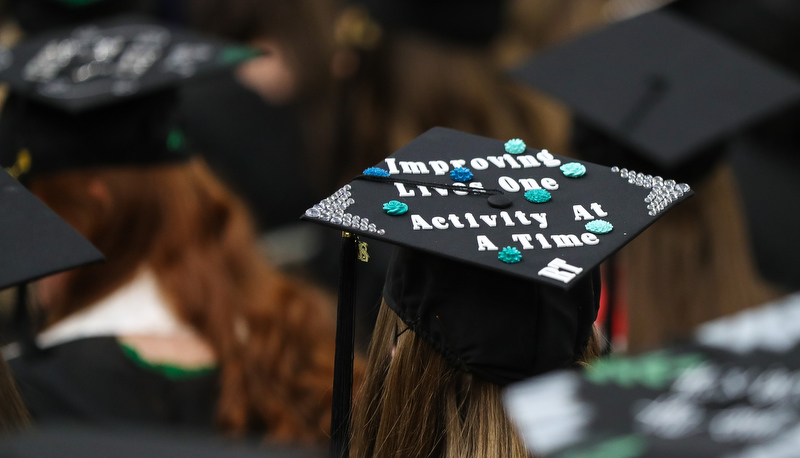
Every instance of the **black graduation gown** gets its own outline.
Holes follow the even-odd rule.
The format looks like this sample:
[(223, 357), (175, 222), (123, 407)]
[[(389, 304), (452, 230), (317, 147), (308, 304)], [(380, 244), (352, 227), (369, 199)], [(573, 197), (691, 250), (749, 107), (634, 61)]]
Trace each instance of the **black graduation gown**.
[(26, 354), (8, 361), (25, 402), (37, 422), (78, 422), (106, 426), (125, 424), (151, 428), (172, 427), (189, 430), (204, 430), (209, 432), (213, 429), (215, 409), (219, 393), (218, 371), (173, 379), (140, 366), (126, 355), (115, 337), (91, 337), (72, 341), (45, 349), (38, 354)]

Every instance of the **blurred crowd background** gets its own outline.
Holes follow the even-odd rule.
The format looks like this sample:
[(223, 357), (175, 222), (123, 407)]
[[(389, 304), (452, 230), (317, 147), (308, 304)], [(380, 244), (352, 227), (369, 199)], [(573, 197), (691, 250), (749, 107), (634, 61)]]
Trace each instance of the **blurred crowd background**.
[[(305, 396), (330, 397), (325, 381), (331, 372), (334, 321), (339, 234), (298, 222), (304, 211), (361, 172), (432, 127), (443, 126), (502, 140), (521, 137), (529, 146), (579, 158), (603, 143), (591, 129), (579, 129), (567, 105), (509, 76), (513, 69), (545, 50), (580, 35), (658, 9), (666, 9), (712, 31), (792, 77), (800, 77), (800, 6), (793, 0), (63, 0), (1, 0), (0, 44), (10, 47), (25, 38), (61, 27), (132, 13), (258, 48), (262, 55), (226, 72), (186, 82), (180, 86), (179, 112), (188, 146), (199, 155), (185, 177), (161, 178), (207, 189), (215, 211), (241, 214), (244, 229), (230, 229), (227, 242), (243, 253), (193, 260), (218, 264), (208, 272), (194, 272), (186, 283), (168, 277), (182, 272), (166, 266), (154, 270), (194, 305), (205, 301), (191, 290), (220, 281), (212, 313), (185, 308), (180, 317), (200, 331), (192, 362), (219, 362), (224, 385), (232, 387), (221, 399), (214, 423), (228, 434), (257, 437), (266, 423), (270, 439), (318, 444), (325, 441), (329, 408), (310, 406)], [(696, 196), (669, 214), (603, 266), (605, 292), (598, 326), (603, 332), (609, 352), (639, 352), (688, 335), (701, 323), (764, 303), (800, 288), (798, 249), (800, 161), (799, 107), (787, 105), (708, 145), (714, 155), (702, 154), (686, 169)], [(371, 262), (359, 265), (357, 348), (364, 354), (376, 319), (389, 248), (369, 240)], [(87, 227), (75, 202), (85, 202), (87, 176), (42, 179), (32, 190), (80, 230)], [(261, 350), (227, 356), (227, 345), (237, 340), (209, 323), (235, 321), (245, 316)], [(74, 309), (38, 307), (35, 284), (30, 305), (36, 326), (42, 329), (68, 317)], [(298, 379), (279, 370), (277, 376), (260, 358), (280, 359), (293, 350), (306, 369)], [(13, 341), (14, 291), (2, 292), (3, 343)], [(88, 304), (135, 278), (127, 270), (98, 290), (82, 296)], [(89, 230), (86, 236), (100, 248), (105, 242), (127, 253), (127, 228), (120, 228), (122, 240), (112, 243)], [(107, 183), (158, 184), (151, 177), (106, 175)], [(282, 402), (265, 400), (255, 383), (280, 385)], [(176, 220), (161, 229), (192, 239), (192, 223)], [(170, 215), (186, 204), (156, 192), (149, 205), (175, 206)], [(228, 301), (241, 301), (238, 315), (224, 311)], [(168, 266), (170, 261), (144, 257), (137, 262)], [(272, 305), (262, 310), (253, 305), (265, 294)], [(146, 355), (147, 345), (131, 341), (130, 345)]]

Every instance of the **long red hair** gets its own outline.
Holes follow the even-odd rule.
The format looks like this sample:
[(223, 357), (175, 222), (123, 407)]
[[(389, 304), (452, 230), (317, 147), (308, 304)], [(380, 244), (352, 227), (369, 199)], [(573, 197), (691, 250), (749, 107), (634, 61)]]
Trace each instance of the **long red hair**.
[[(98, 247), (107, 256), (107, 262), (69, 272), (63, 292), (48, 309), (52, 323), (105, 296), (132, 278), (142, 265), (152, 269), (164, 294), (169, 298), (177, 314), (194, 328), (214, 348), (221, 374), (217, 420), (222, 431), (237, 436), (265, 427), (270, 439), (285, 441), (324, 441), (329, 429), (334, 346), (333, 306), (326, 296), (280, 273), (266, 263), (256, 248), (253, 225), (243, 204), (214, 177), (202, 160), (195, 159), (187, 163), (149, 167), (130, 167), (76, 170), (38, 177), (31, 182), (32, 191)], [(99, 182), (107, 189), (110, 203), (103, 205), (91, 194), (91, 185)]]

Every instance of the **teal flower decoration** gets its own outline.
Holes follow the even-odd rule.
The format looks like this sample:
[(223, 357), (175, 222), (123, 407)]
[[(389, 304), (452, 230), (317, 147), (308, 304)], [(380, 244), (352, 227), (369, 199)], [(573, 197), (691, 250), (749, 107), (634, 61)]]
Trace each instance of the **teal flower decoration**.
[(507, 246), (500, 251), (498, 255), (499, 260), (505, 263), (511, 264), (520, 262), (522, 258), (521, 252), (515, 247)]
[(405, 214), (409, 208), (407, 204), (394, 200), (388, 202), (383, 204), (383, 210), (388, 214), (394, 216)]
[(363, 175), (372, 176), (385, 177), (389, 177), (390, 173), (387, 171), (378, 167), (370, 167), (362, 171)]
[(450, 172), (450, 176), (452, 180), (460, 182), (467, 182), (473, 178), (473, 174), (469, 168), (461, 167), (456, 167)]
[(586, 172), (586, 168), (583, 164), (576, 162), (570, 162), (560, 166), (560, 169), (565, 176), (572, 178), (577, 178), (583, 176)]
[(525, 192), (524, 196), (529, 202), (536, 203), (543, 203), (548, 202), (552, 198), (551, 194), (547, 191), (543, 189), (535, 189)]
[(510, 154), (519, 154), (523, 153), (526, 149), (526, 145), (523, 140), (519, 139), (520, 138), (516, 138), (508, 141), (504, 144), (505, 151)]
[(610, 232), (613, 228), (612, 224), (604, 220), (594, 220), (586, 223), (585, 228), (590, 232), (597, 234), (604, 234)]

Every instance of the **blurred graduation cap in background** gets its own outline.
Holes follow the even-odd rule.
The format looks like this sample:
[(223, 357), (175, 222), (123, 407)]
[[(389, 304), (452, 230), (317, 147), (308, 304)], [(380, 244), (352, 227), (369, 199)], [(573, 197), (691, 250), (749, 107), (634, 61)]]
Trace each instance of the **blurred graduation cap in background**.
[[(16, 336), (25, 347), (34, 345), (32, 330), (26, 302), (26, 284), (44, 277), (87, 264), (103, 260), (103, 255), (92, 245), (5, 171), (0, 171), (0, 253), (0, 290), (18, 285), (17, 300), (13, 318)], [(11, 336), (2, 336), (5, 340)]]
[(675, 205), (693, 194), (686, 184), (556, 156), (547, 151), (528, 148), (520, 138), (504, 142), (444, 128), (434, 127), (305, 212), (303, 218), (343, 231), (332, 432), (332, 456), (344, 456), (347, 439), (352, 380), (353, 272), (357, 257), (368, 261), (367, 247), (355, 240), (355, 234), (398, 246), (382, 291), (385, 302), (418, 334), (455, 366), (501, 386), (551, 369), (570, 366), (583, 355), (599, 306), (599, 273), (595, 268)]
[(0, 79), (10, 85), (10, 94), (0, 118), (0, 163), (18, 173), (43, 173), (79, 167), (152, 164), (179, 161), (190, 157), (178, 112), (178, 86), (187, 80), (216, 72), (259, 55), (256, 50), (169, 27), (143, 17), (130, 16), (48, 32), (25, 41), (0, 55)]
[(578, 153), (589, 160), (651, 171), (691, 182), (704, 174), (722, 153), (721, 143), (730, 137), (797, 103), (800, 99), (800, 84), (789, 74), (688, 21), (668, 12), (656, 11), (617, 23), (541, 53), (513, 71), (515, 77), (563, 102), (573, 111), (576, 122), (574, 147)]
[[(738, 183), (749, 227), (750, 241), (758, 268), (766, 279), (791, 291), (800, 291), (800, 240), (793, 236), (800, 224), (800, 213), (784, 209), (794, 207), (795, 196), (800, 195), (800, 157), (796, 154), (800, 146), (800, 106), (795, 106), (748, 131), (745, 137), (730, 147), (731, 164)], [(800, 37), (800, 2), (765, 0), (680, 0), (669, 5), (669, 10), (705, 27), (709, 28), (786, 70), (792, 72), (795, 77), (800, 77), (800, 55), (796, 50)]]
[(86, 264), (103, 260), (102, 254), (68, 224), (49, 209), (25, 188), (5, 172), (0, 171), (0, 211), (2, 223), (0, 229), (0, 289), (4, 289)]
[(144, 457), (157, 458), (161, 457), (226, 458), (317, 458), (324, 455), (316, 450), (263, 445), (258, 447), (232, 444), (195, 436), (158, 433), (153, 432), (91, 429), (85, 427), (49, 425), (36, 430), (5, 438), (0, 445), (0, 455), (21, 458), (73, 458), (94, 457), (139, 458)]
[(800, 422), (796, 385), (800, 369), (800, 334), (796, 324), (800, 318), (800, 295), (796, 294), (770, 304), (703, 325), (691, 342), (677, 343), (660, 350), (635, 356), (614, 357), (596, 362), (583, 373), (562, 371), (545, 375), (511, 386), (505, 393), (506, 410), (524, 437), (530, 451), (557, 458), (600, 456), (651, 457), (683, 456), (702, 457), (796, 457)]

